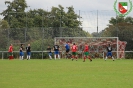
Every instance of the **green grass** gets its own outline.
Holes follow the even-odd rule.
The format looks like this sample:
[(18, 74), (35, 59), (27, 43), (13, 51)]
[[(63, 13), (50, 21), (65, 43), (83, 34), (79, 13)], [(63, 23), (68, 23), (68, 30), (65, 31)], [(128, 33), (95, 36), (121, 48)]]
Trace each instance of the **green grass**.
[(110, 60), (105, 61), (101, 59), (94, 59), (91, 63), (87, 58), (86, 62), (82, 62), (82, 59), (81, 59), (77, 61), (74, 60), (74, 61), (64, 59), (58, 60), (36, 60), (38, 59), (34, 60), (8, 60), (0, 60), (0, 88), (133, 88), (133, 60), (119, 60), (113, 61), (109, 59)]

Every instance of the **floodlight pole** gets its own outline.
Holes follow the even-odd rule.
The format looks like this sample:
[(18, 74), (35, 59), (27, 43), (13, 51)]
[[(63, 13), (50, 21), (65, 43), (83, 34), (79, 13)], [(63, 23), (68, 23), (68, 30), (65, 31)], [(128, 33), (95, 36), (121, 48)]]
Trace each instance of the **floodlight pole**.
[(26, 42), (26, 38), (27, 26), (27, 11), (26, 13), (26, 24), (25, 35), (25, 44)]
[(98, 32), (98, 9), (97, 11), (97, 34)]
[(44, 25), (43, 27), (44, 23), (44, 13), (42, 13), (42, 27), (43, 31), (42, 40), (42, 58), (43, 60), (43, 56), (44, 44)]
[[(27, 28), (27, 11), (26, 13), (26, 24), (25, 35), (25, 44), (26, 42), (26, 38), (27, 34), (26, 36)], [(31, 6), (27, 6), (27, 8), (29, 7)]]
[(118, 32), (117, 21), (117, 12), (116, 15), (116, 24), (117, 36), (118, 38)]
[(59, 26), (60, 32), (60, 37), (62, 37), (62, 30), (61, 28), (62, 24), (61, 26), (62, 20), (61, 15), (62, 17), (61, 10), (60, 12), (60, 28)]

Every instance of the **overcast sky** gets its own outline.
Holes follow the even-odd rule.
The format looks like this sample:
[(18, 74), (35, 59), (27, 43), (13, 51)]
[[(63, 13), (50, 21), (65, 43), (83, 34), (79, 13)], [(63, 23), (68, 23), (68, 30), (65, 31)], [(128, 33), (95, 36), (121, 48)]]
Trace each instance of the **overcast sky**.
[[(61, 5), (65, 8), (68, 7), (73, 6), (76, 13), (79, 14), (79, 9), (80, 11), (80, 17), (81, 15), (82, 19), (79, 20), (81, 20), (83, 24), (82, 26), (84, 29), (85, 30), (91, 32), (96, 32), (97, 25), (98, 23), (99, 31), (100, 31), (104, 29), (108, 23), (108, 21), (111, 17), (115, 17), (115, 13), (116, 14), (114, 10), (114, 3), (116, 0), (67, 0), (69, 1), (65, 0), (26, 0), (28, 6), (31, 6), (26, 10), (33, 9), (37, 9), (42, 8), (40, 9), (48, 10), (50, 11), (52, 6), (56, 7), (60, 4)], [(4, 2), (7, 1), (14, 1), (12, 0), (0, 0), (0, 13), (7, 8), (7, 7)], [(117, 0), (119, 2), (129, 2), (129, 0)], [(129, 16), (133, 16), (133, 10), (129, 15)], [(97, 9), (98, 11), (98, 17), (97, 14)], [(2, 18), (1, 15), (0, 18)], [(132, 1), (133, 3), (133, 0)]]

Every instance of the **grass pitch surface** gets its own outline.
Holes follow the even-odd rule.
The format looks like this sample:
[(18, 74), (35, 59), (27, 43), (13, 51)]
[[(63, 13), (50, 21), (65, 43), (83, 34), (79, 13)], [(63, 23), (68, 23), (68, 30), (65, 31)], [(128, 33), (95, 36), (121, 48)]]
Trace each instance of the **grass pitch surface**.
[(90, 61), (86, 59), (86, 62), (83, 62), (82, 58), (77, 61), (72, 61), (69, 59), (51, 60), (45, 59), (47, 60), (34, 60), (30, 59), (32, 60), (0, 60), (0, 88), (133, 88), (133, 60), (114, 60), (116, 61), (109, 60), (105, 61), (102, 59), (93, 59), (93, 61), (91, 63)]

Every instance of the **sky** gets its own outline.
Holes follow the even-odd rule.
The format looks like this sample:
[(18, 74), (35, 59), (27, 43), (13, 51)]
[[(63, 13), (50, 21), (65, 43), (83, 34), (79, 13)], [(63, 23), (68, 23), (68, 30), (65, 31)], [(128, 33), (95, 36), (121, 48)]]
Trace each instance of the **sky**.
[[(57, 5), (62, 5), (66, 10), (66, 6), (67, 7), (73, 6), (74, 8), (75, 13), (79, 14), (82, 18), (80, 19), (78, 19), (82, 22), (82, 26), (85, 31), (87, 31), (91, 33), (93, 32), (97, 32), (97, 25), (98, 27), (98, 32), (102, 31), (109, 23), (109, 19), (112, 17), (116, 17), (116, 14), (114, 10), (114, 3), (116, 0), (68, 0), (70, 1), (64, 0), (26, 0), (27, 5), (30, 6), (25, 10), (34, 9), (41, 9), (39, 8), (50, 11), (52, 6), (57, 7), (59, 6)], [(14, 1), (12, 0), (0, 0), (0, 13), (7, 8), (7, 7), (4, 2), (7, 1)], [(129, 0), (122, 0), (117, 0), (117, 3), (120, 2), (129, 2)], [(133, 11), (127, 16), (132, 16), (133, 18)], [(0, 16), (1, 19), (3, 17), (1, 16)], [(130, 0), (131, 1), (133, 2), (133, 0)], [(129, 6), (130, 8), (130, 5)]]

